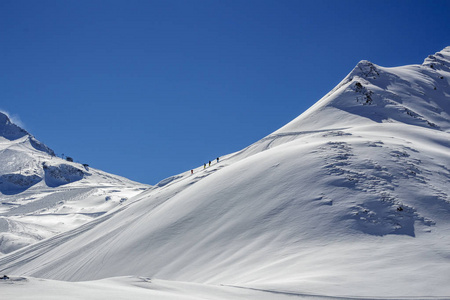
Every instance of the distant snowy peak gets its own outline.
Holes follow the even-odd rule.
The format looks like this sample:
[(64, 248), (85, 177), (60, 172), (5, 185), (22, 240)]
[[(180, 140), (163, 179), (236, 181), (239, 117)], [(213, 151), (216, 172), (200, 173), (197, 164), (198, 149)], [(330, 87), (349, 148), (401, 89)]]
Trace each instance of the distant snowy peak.
[(15, 124), (11, 122), (11, 121), (7, 115), (1, 112), (0, 113), (0, 136), (1, 136), (9, 140), (15, 140), (20, 138), (26, 135), (29, 135), (29, 133)]
[(13, 123), (7, 115), (1, 112), (0, 113), (0, 136), (7, 140), (12, 141), (17, 141), (25, 137), (26, 137), (30, 144), (33, 148), (39, 151), (45, 152), (51, 156), (55, 156), (54, 151), (44, 144), (38, 140), (24, 129)]
[(430, 128), (443, 131), (450, 131), (450, 46), (426, 58), (422, 65), (411, 65), (389, 68), (379, 66), (366, 60), (360, 61), (352, 71), (331, 91), (304, 113), (274, 133), (279, 134), (317, 130), (324, 130), (340, 128), (348, 128), (374, 123), (399, 123)]
[(131, 181), (125, 178), (94, 169), (85, 164), (75, 162), (70, 158), (63, 159), (55, 156), (54, 151), (35, 138), (25, 130), (14, 124), (6, 114), (0, 112), (0, 256), (59, 233), (79, 226), (120, 206), (129, 199), (145, 190), (148, 186)]

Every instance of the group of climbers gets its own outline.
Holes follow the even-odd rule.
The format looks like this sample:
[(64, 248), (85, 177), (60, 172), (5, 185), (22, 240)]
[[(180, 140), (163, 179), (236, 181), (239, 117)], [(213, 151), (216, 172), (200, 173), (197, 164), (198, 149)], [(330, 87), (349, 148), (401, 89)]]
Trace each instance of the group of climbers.
[[(219, 161), (219, 157), (216, 158), (216, 163), (220, 162)], [(207, 165), (205, 162), (204, 164), (204, 168), (205, 170)], [(211, 161), (209, 161), (208, 164), (208, 166), (211, 166)], [(195, 173), (194, 172), (192, 168), (191, 170), (191, 174)]]
[[(218, 164), (219, 161), (219, 158), (217, 156), (216, 160)], [(208, 166), (211, 166), (211, 161), (209, 161)], [(206, 167), (206, 162), (204, 165), (204, 170)]]

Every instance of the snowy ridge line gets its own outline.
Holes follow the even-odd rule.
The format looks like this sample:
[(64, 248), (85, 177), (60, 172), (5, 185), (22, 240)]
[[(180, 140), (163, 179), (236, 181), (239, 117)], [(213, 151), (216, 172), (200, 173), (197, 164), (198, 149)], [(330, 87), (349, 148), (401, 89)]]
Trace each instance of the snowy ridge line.
[[(350, 127), (341, 127), (337, 128), (333, 128), (320, 130), (313, 130), (297, 131), (277, 133), (273, 133), (265, 137), (250, 145), (243, 149), (231, 154), (226, 155), (221, 157), (220, 162), (210, 166), (205, 169), (201, 169), (204, 167), (199, 167), (194, 169), (200, 169), (196, 174), (203, 172), (207, 175), (199, 177), (200, 179), (204, 178), (221, 169), (229, 165), (223, 164), (222, 163), (233, 159), (238, 157), (249, 150), (269, 141), (264, 150), (270, 149), (273, 142), (279, 139), (287, 137), (296, 137), (305, 136), (313, 134), (323, 133), (328, 132), (339, 132), (345, 130), (350, 129)], [(180, 175), (189, 172), (187, 171), (178, 175), (170, 176), (160, 181), (151, 188), (151, 190), (157, 190), (161, 188), (166, 188), (187, 178), (188, 179), (190, 174), (186, 175)], [(217, 167), (211, 170), (210, 167)]]
[(207, 177), (212, 174), (229, 165), (222, 163), (232, 157), (222, 157), (219, 163), (214, 163), (210, 166), (207, 166), (204, 170), (202, 166), (191, 170), (197, 170), (195, 174), (190, 174), (190, 172), (186, 171), (177, 175), (170, 176), (160, 181), (149, 189), (151, 191), (156, 191), (164, 189), (190, 178), (193, 175), (195, 175), (194, 180), (190, 181), (188, 185), (194, 184), (200, 180)]

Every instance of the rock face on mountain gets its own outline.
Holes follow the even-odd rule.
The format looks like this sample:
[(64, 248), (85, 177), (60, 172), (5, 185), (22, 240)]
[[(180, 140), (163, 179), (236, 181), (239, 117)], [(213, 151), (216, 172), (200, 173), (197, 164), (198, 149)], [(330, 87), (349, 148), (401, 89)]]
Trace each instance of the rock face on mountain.
[(77, 228), (0, 258), (0, 272), (72, 281), (130, 275), (154, 277), (162, 279), (237, 286), (268, 290), (338, 296), (355, 295), (369, 297), (443, 296), (450, 295), (450, 259), (447, 252), (450, 247), (450, 166), (450, 47), (428, 57), (422, 65), (385, 68), (363, 60), (339, 85), (308, 110), (285, 126), (241, 151), (226, 156), (206, 169), (202, 167), (167, 179), (125, 203), (122, 207)]

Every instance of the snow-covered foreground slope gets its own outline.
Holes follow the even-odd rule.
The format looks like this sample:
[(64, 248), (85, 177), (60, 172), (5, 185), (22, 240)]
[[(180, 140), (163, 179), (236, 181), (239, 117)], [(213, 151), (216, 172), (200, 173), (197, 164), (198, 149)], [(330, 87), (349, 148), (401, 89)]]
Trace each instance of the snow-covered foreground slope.
[(167, 281), (142, 277), (121, 277), (105, 279), (96, 281), (78, 282), (68, 282), (49, 280), (21, 277), (13, 277), (4, 281), (0, 280), (0, 288), (2, 295), (5, 299), (37, 299), (61, 299), (70, 300), (81, 299), (85, 300), (124, 299), (192, 300), (243, 300), (271, 300), (275, 299), (284, 300), (291, 300), (295, 299), (304, 300), (310, 300), (333, 299), (333, 298), (314, 295), (283, 293), (275, 291), (261, 290), (227, 286), (222, 286), (192, 283)]
[[(369, 299), (369, 298), (341, 297), (334, 297), (296, 293), (292, 293), (222, 285), (213, 285), (184, 282), (179, 282), (141, 277), (117, 277), (93, 281), (75, 282), (69, 282), (27, 277), (12, 277), (8, 280), (0, 281), (0, 288), (5, 299), (15, 299), (19, 300), (30, 299), (61, 299), (70, 300), (81, 299), (85, 300), (122, 299), (193, 300), (274, 300), (330, 300)], [(384, 300), (389, 299), (396, 300), (419, 299), (406, 297), (402, 298), (370, 298)], [(449, 299), (444, 297), (433, 297), (434, 300)]]
[[(60, 280), (79, 281), (129, 275), (208, 285), (228, 285), (287, 293), (350, 297), (450, 297), (450, 184), (450, 48), (446, 48), (419, 65), (391, 68), (383, 68), (363, 60), (344, 81), (309, 110), (279, 130), (241, 151), (224, 157), (210, 166), (168, 178), (115, 210), (77, 228), (24, 248), (0, 258), (0, 272)], [(277, 299), (286, 294), (273, 294), (271, 299)]]
[(79, 226), (121, 205), (125, 201), (142, 192), (147, 186), (133, 182), (124, 178), (106, 173), (81, 164), (72, 162), (56, 157), (52, 150), (37, 140), (27, 132), (11, 122), (5, 114), (0, 113), (0, 194), (1, 198), (0, 213), (0, 254), (8, 253), (35, 242)]

